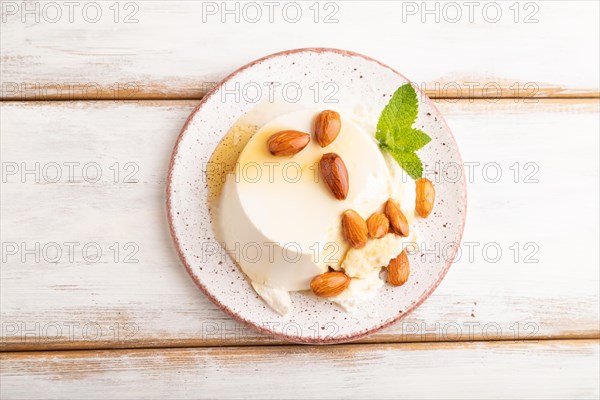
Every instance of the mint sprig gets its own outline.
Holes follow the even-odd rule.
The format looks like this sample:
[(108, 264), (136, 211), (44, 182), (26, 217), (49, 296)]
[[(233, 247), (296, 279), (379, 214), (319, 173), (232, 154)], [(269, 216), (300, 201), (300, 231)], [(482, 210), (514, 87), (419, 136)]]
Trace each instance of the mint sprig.
[(423, 170), (423, 165), (416, 152), (430, 142), (431, 138), (427, 134), (420, 130), (412, 127), (418, 116), (418, 101), (416, 91), (411, 85), (407, 83), (398, 88), (382, 112), (377, 125), (376, 139), (382, 149), (388, 151), (391, 155), (410, 177), (416, 180), (422, 176)]

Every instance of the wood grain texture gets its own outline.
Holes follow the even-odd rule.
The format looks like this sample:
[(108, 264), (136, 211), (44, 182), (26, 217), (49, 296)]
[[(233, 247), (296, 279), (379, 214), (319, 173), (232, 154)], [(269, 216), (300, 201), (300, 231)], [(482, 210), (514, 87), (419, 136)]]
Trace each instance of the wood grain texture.
[[(1, 344), (3, 350), (271, 344), (275, 342), (234, 322), (206, 299), (187, 276), (176, 255), (167, 228), (165, 210), (165, 180), (170, 152), (180, 129), (197, 101), (156, 101), (100, 102), (18, 102), (1, 104), (1, 155), (3, 171), (1, 193), (2, 266), (0, 270)], [(441, 101), (437, 102), (452, 128), (465, 161), (475, 170), (468, 178), (469, 210), (461, 255), (435, 293), (422, 306), (400, 323), (368, 338), (366, 342), (434, 341), (557, 338), (597, 338), (599, 334), (598, 207), (598, 100), (545, 100), (534, 103), (518, 101)], [(62, 175), (55, 183), (55, 164), (59, 164)], [(95, 177), (97, 168), (103, 174), (98, 182), (87, 182)], [(120, 176), (114, 178), (115, 163), (119, 163)], [(95, 256), (98, 246), (103, 254), (97, 261)], [(497, 167), (503, 173), (495, 184)], [(65, 163), (73, 166), (73, 180)], [(515, 183), (515, 162), (520, 175)], [(495, 261), (497, 247), (503, 255)]]
[(272, 346), (240, 348), (131, 350), (22, 353), (2, 353), (1, 394), (3, 398), (19, 399), (40, 398), (55, 399), (88, 397), (92, 393), (102, 393), (102, 399), (172, 398), (364, 398), (376, 396), (380, 398), (546, 398), (597, 398), (599, 394), (598, 340), (584, 341), (501, 342), (450, 344), (343, 345), (331, 347)]
[(149, 1), (96, 2), (99, 9), (82, 4), (72, 10), (62, 3), (47, 7), (44, 2), (3, 2), (1, 54), (1, 98), (33, 100), (71, 99), (199, 99), (212, 85), (231, 72), (254, 59), (283, 50), (306, 47), (335, 47), (363, 53), (390, 65), (418, 84), (432, 97), (599, 97), (599, 31), (597, 16), (600, 8), (596, 1), (572, 1), (500, 2), (491, 9), (483, 2), (471, 10), (461, 2), (437, 2), (427, 5), (422, 2), (277, 2), (272, 11), (262, 2), (237, 2)]

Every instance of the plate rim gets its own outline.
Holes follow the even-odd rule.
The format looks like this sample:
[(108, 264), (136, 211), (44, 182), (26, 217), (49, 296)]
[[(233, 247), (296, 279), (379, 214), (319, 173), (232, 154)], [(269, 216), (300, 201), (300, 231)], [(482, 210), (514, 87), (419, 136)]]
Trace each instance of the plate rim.
[[(166, 183), (166, 208), (170, 235), (173, 241), (180, 260), (183, 264), (188, 274), (196, 285), (209, 300), (229, 316), (260, 333), (283, 341), (301, 344), (322, 345), (342, 343), (358, 340), (386, 328), (408, 316), (424, 302), (434, 292), (444, 279), (458, 251), (458, 246), (454, 246), (443, 268), (434, 284), (426, 291), (408, 308), (393, 318), (366, 330), (359, 331), (354, 334), (327, 338), (312, 338), (279, 333), (256, 324), (233, 311), (215, 297), (193, 272), (191, 267), (187, 260), (175, 230), (172, 212), (172, 179), (174, 164), (180, 149), (180, 145), (190, 123), (206, 102), (227, 82), (243, 71), (272, 58), (305, 52), (320, 53), (334, 53), (351, 57), (359, 57), (388, 69), (406, 81), (412, 83), (408, 78), (389, 66), (373, 58), (353, 51), (335, 48), (321, 47), (305, 47), (276, 52), (254, 60), (233, 71), (221, 80), (209, 91), (203, 97), (187, 118), (178, 135), (171, 154), (168, 169)], [(461, 243), (465, 228), (468, 205), (467, 196), (467, 187), (463, 160), (458, 145), (450, 128), (444, 116), (431, 99), (417, 87), (415, 89), (421, 96), (437, 113), (446, 129), (455, 148), (460, 165), (461, 174), (463, 214), (456, 242)]]

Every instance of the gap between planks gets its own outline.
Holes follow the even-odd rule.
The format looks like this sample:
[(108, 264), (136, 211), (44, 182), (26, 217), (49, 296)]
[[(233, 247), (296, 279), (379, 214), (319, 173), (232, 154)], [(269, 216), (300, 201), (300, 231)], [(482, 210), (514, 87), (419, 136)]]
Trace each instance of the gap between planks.
[[(445, 104), (485, 104), (491, 107), (496, 106), (503, 106), (511, 103), (528, 106), (529, 105), (558, 103), (559, 104), (596, 104), (600, 105), (600, 95), (596, 96), (565, 96), (526, 98), (512, 97), (491, 98), (481, 97), (428, 97), (437, 108)], [(104, 106), (109, 104), (122, 105), (133, 105), (140, 104), (157, 105), (198, 104), (204, 97), (188, 97), (159, 98), (141, 97), (140, 98), (122, 99), (111, 99), (107, 98), (97, 99), (62, 99), (44, 100), (22, 99), (6, 99), (0, 98), (0, 104), (5, 106), (16, 105), (51, 105), (55, 106), (66, 105), (64, 106), (80, 103), (87, 106), (97, 104)]]
[[(21, 102), (41, 103), (64, 102), (109, 102), (122, 103), (141, 101), (198, 101), (202, 100), (204, 96), (196, 96), (194, 95), (188, 96), (150, 95), (146, 96), (142, 96), (122, 98), (116, 98), (107, 96), (95, 97), (81, 97), (47, 96), (49, 98), (39, 99), (24, 97), (0, 97), (0, 103)], [(600, 92), (593, 92), (581, 94), (567, 95), (559, 95), (532, 97), (523, 97), (507, 96), (497, 97), (475, 96), (466, 97), (452, 96), (439, 96), (426, 92), (426, 95), (432, 100), (476, 101), (486, 100), (491, 103), (503, 100), (514, 100), (522, 102), (533, 102), (549, 100), (581, 100), (600, 99)]]
[(562, 338), (542, 339), (538, 338), (527, 340), (485, 340), (463, 341), (415, 342), (404, 342), (400, 343), (388, 342), (381, 342), (365, 343), (360, 341), (333, 345), (301, 345), (292, 343), (272, 344), (265, 346), (246, 345), (240, 346), (231, 345), (219, 346), (198, 346), (164, 347), (116, 348), (81, 349), (59, 350), (6, 351), (0, 352), (0, 359), (6, 360), (33, 357), (38, 357), (46, 355), (69, 357), (84, 357), (90, 354), (96, 356), (133, 353), (155, 353), (159, 351), (185, 351), (221, 349), (225, 351), (236, 349), (249, 353), (256, 352), (267, 352), (273, 349), (286, 349), (294, 351), (301, 349), (314, 353), (329, 352), (331, 347), (336, 347), (337, 350), (345, 350), (350, 351), (358, 349), (364, 349), (381, 347), (396, 348), (402, 348), (406, 350), (421, 350), (450, 349), (468, 346), (490, 346), (544, 344), (551, 345), (565, 343), (574, 343), (583, 345), (596, 343), (600, 345), (600, 338)]
[[(36, 347), (20, 344), (10, 344), (6, 346), (0, 346), (0, 354), (18, 353), (55, 352), (129, 350), (145, 350), (211, 348), (226, 348), (255, 347), (268, 348), (269, 346), (286, 347), (327, 347), (332, 345), (305, 345), (296, 343), (280, 341), (265, 337), (264, 340), (233, 341), (221, 340), (201, 340), (187, 339), (179, 340), (175, 339), (167, 340), (142, 340), (123, 343), (115, 342), (65, 342), (43, 345)], [(480, 335), (468, 339), (450, 340), (411, 340), (407, 341), (395, 340), (398, 336), (392, 335), (385, 337), (378, 336), (372, 339), (366, 338), (351, 342), (340, 343), (332, 346), (355, 345), (443, 345), (475, 343), (511, 342), (515, 343), (526, 342), (577, 341), (600, 340), (600, 332), (577, 332), (577, 333), (552, 336), (545, 335), (515, 339), (508, 337), (504, 337), (488, 339)]]

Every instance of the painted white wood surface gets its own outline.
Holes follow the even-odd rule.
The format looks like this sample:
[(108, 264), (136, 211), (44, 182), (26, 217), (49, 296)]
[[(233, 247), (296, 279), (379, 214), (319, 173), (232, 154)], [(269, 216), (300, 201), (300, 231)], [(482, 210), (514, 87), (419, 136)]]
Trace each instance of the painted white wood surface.
[[(202, 295), (185, 273), (173, 249), (166, 222), (164, 198), (166, 171), (171, 150), (183, 122), (198, 101), (144, 101), (124, 102), (101, 101), (95, 102), (18, 102), (1, 104), (2, 212), (1, 225), (3, 246), (17, 246), (3, 248), (1, 275), (2, 349), (28, 349), (175, 346), (273, 343), (229, 319)], [(419, 341), (598, 337), (598, 157), (599, 105), (596, 99), (582, 100), (544, 100), (534, 103), (510, 100), (497, 101), (438, 101), (456, 137), (465, 162), (474, 163), (475, 173), (469, 176), (467, 225), (462, 243), (473, 243), (474, 253), (472, 261), (464, 244), (461, 256), (436, 292), (407, 319), (367, 339), (371, 341)], [(97, 163), (103, 175), (98, 183), (86, 182), (95, 177), (94, 167), (82, 174), (83, 165)], [(123, 247), (130, 242), (139, 247), (132, 264), (124, 259), (135, 247)], [(96, 242), (103, 250), (101, 260), (94, 262), (94, 247)], [(55, 171), (53, 162), (62, 166), (62, 177), (54, 184)], [(136, 183), (125, 183), (125, 173), (135, 170)], [(496, 170), (492, 163), (498, 163), (503, 178), (492, 184)], [(34, 169), (39, 162), (39, 184), (34, 173), (23, 173), (23, 168)], [(76, 242), (73, 261), (69, 259), (68, 242)], [(54, 262), (56, 248), (47, 243), (58, 243), (63, 255)], [(116, 183), (112, 166), (119, 162), (121, 173)], [(65, 163), (75, 162), (73, 183)], [(511, 247), (517, 241), (520, 252), (516, 263)], [(519, 181), (514, 183), (514, 162), (519, 162)], [(497, 245), (503, 250), (501, 259), (493, 263)], [(35, 242), (40, 243), (39, 262), (35, 261)], [(90, 251), (87, 262), (81, 252), (86, 243)], [(538, 247), (530, 262), (524, 259)], [(525, 183), (527, 175), (539, 183)], [(115, 262), (115, 242), (120, 250)], [(17, 163), (17, 174), (8, 174)], [(487, 164), (488, 177), (481, 175)], [(487, 243), (489, 254), (481, 251)]]
[[(484, 16), (481, 1), (470, 23), (466, 3), (456, 2), (462, 13), (459, 23), (448, 22), (454, 15), (449, 2), (437, 2), (440, 16), (422, 13), (437, 6), (431, 2), (299, 2), (303, 17), (293, 24), (294, 4), (276, 2), (273, 22), (269, 22), (266, 2), (257, 2), (263, 16), (260, 22), (250, 23), (253, 14), (247, 2), (238, 2), (239, 13), (223, 15), (223, 2), (97, 1), (102, 13), (96, 23), (93, 2), (81, 2), (70, 17), (66, 2), (0, 1), (0, 100), (106, 99), (138, 99), (125, 102), (100, 101), (0, 103), (1, 210), (0, 350), (100, 349), (147, 347), (187, 347), (177, 348), (0, 353), (0, 398), (79, 398), (102, 392), (104, 398), (293, 398), (302, 397), (339, 398), (599, 398), (599, 376), (598, 165), (600, 34), (597, 1), (496, 2), (503, 12), (499, 22), (491, 23), (493, 5)], [(455, 134), (465, 162), (476, 163), (468, 188), (469, 210), (461, 256), (436, 292), (407, 319), (366, 339), (367, 344), (321, 347), (279, 346), (230, 319), (205, 298), (187, 276), (174, 251), (165, 221), (164, 188), (168, 157), (182, 123), (201, 97), (215, 82), (247, 62), (278, 50), (316, 46), (344, 48), (372, 56), (405, 74), (434, 97), (578, 97), (531, 102), (504, 100), (499, 102), (442, 100), (438, 103)], [(496, 242), (504, 254), (497, 263), (485, 258), (482, 249), (487, 243), (492, 258)], [(53, 242), (64, 252), (59, 260), (53, 260)], [(503, 176), (494, 184), (495, 163), (499, 164)], [(95, 245), (102, 247), (103, 257), (93, 261)], [(98, 182), (87, 182), (95, 176), (96, 166), (103, 172)], [(73, 261), (66, 242), (76, 242)], [(474, 258), (469, 260), (467, 243), (474, 246)], [(62, 177), (52, 183), (58, 163)], [(90, 251), (87, 261), (81, 254), (85, 244)], [(260, 347), (188, 347), (254, 345)], [(339, 22), (324, 23), (328, 14)], [(72, 179), (67, 163), (74, 163)]]
[(345, 345), (330, 347), (308, 347), (292, 346), (191, 349), (131, 350), (24, 353), (3, 353), (3, 361), (1, 393), (3, 398), (19, 399), (42, 398), (52, 399), (87, 398), (93, 393), (101, 394), (104, 399), (165, 398), (371, 398), (425, 398), (463, 399), (503, 398), (584, 399), (599, 398), (598, 340), (567, 341), (499, 342), (456, 344)]
[(1, 97), (5, 99), (101, 98), (199, 98), (210, 85), (245, 63), (274, 52), (301, 47), (333, 47), (351, 50), (371, 56), (395, 68), (420, 85), (432, 96), (526, 97), (531, 96), (599, 96), (599, 5), (597, 1), (476, 2), (471, 7), (462, 2), (358, 1), (286, 2), (213, 2), (136, 0), (115, 2), (86, 2), (72, 8), (62, 2), (2, 1)]

